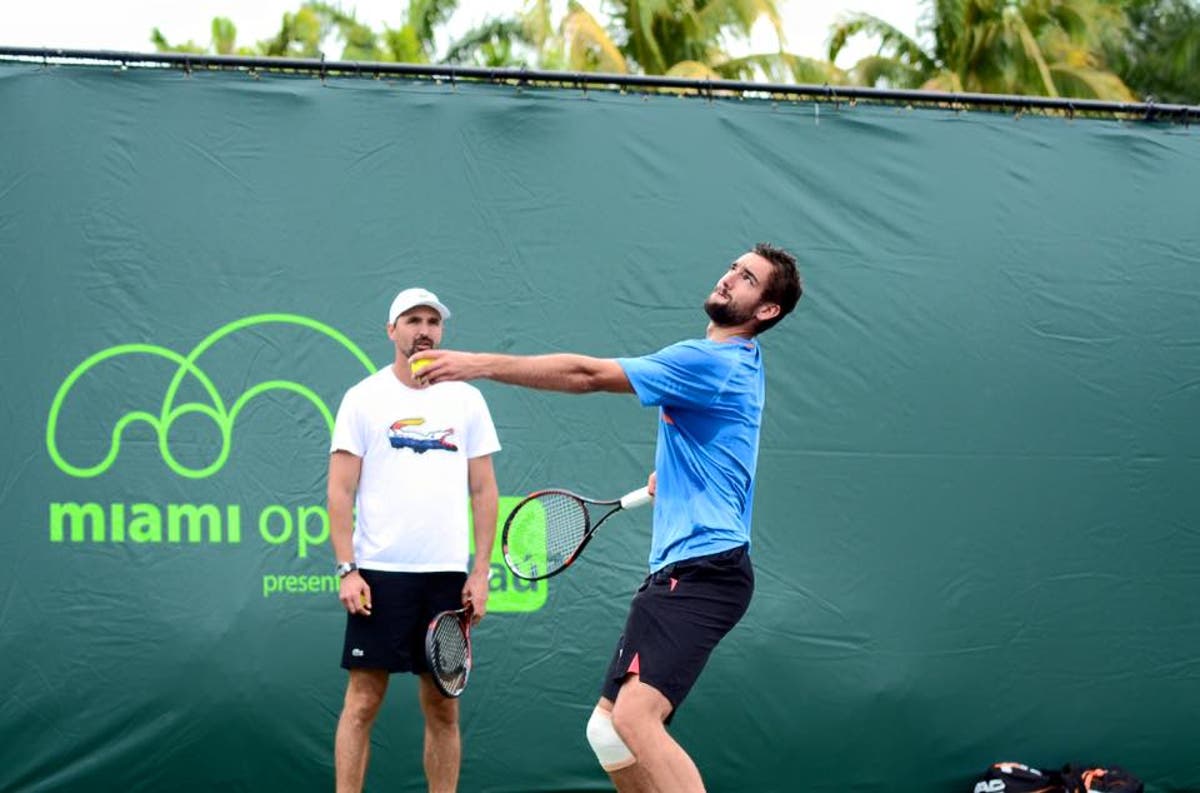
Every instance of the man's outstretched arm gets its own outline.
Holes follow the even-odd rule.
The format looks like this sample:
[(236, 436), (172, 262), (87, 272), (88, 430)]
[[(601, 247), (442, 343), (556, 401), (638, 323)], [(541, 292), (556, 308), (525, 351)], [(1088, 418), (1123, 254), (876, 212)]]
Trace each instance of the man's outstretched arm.
[(574, 393), (608, 392), (615, 393), (634, 393), (633, 389), (622, 367), (613, 359), (603, 359), (573, 354), (553, 354), (533, 356), (521, 356), (486, 353), (471, 353), (449, 350), (434, 349), (416, 352), (410, 360), (426, 358), (433, 361), (420, 371), (418, 377), (431, 384), (439, 382), (484, 379), (536, 389)]

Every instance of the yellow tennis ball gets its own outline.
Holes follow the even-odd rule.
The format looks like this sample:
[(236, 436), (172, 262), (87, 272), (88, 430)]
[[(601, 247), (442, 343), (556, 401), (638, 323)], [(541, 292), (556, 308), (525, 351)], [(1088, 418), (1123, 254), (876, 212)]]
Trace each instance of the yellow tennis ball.
[(432, 363), (432, 359), (427, 358), (423, 358), (412, 362), (410, 367), (413, 375), (417, 375), (420, 371)]

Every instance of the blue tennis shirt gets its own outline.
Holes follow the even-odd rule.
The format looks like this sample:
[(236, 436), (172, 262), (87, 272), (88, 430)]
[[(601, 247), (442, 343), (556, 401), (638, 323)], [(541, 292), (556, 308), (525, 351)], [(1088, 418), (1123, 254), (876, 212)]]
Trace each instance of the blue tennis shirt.
[(726, 550), (750, 542), (752, 503), (766, 380), (759, 346), (751, 339), (735, 338), (722, 343), (702, 339), (679, 342), (647, 356), (618, 359), (642, 405), (660, 407), (655, 460), (657, 483), (649, 564), (652, 573), (673, 562)]

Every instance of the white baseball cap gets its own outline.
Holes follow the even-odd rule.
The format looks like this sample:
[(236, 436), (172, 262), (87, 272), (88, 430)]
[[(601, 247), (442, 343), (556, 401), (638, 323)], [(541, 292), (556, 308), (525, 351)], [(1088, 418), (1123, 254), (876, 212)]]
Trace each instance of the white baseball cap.
[(452, 314), (433, 292), (422, 288), (408, 288), (397, 294), (392, 303), (389, 312), (388, 325), (393, 324), (400, 315), (417, 306), (428, 306), (439, 312), (443, 320), (448, 320)]

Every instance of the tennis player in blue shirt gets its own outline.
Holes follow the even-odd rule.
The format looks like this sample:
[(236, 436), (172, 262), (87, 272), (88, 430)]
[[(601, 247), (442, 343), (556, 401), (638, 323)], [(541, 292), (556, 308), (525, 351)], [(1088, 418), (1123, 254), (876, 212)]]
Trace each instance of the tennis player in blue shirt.
[(636, 593), (586, 733), (600, 763), (621, 793), (652, 791), (691, 793), (705, 790), (697, 766), (665, 728), (692, 687), (713, 649), (747, 611), (755, 582), (749, 556), (752, 503), (764, 399), (765, 371), (756, 337), (793, 311), (803, 291), (794, 256), (784, 250), (762, 242), (733, 262), (703, 304), (710, 321), (704, 338), (679, 342), (644, 357), (605, 359), (569, 354), (523, 356), (432, 350), (417, 352), (412, 359), (433, 359), (420, 373), (427, 382), (485, 379), (531, 388), (574, 393), (608, 392), (636, 394), (643, 405), (660, 408), (654, 472), (648, 483), (655, 496), (649, 576)]

